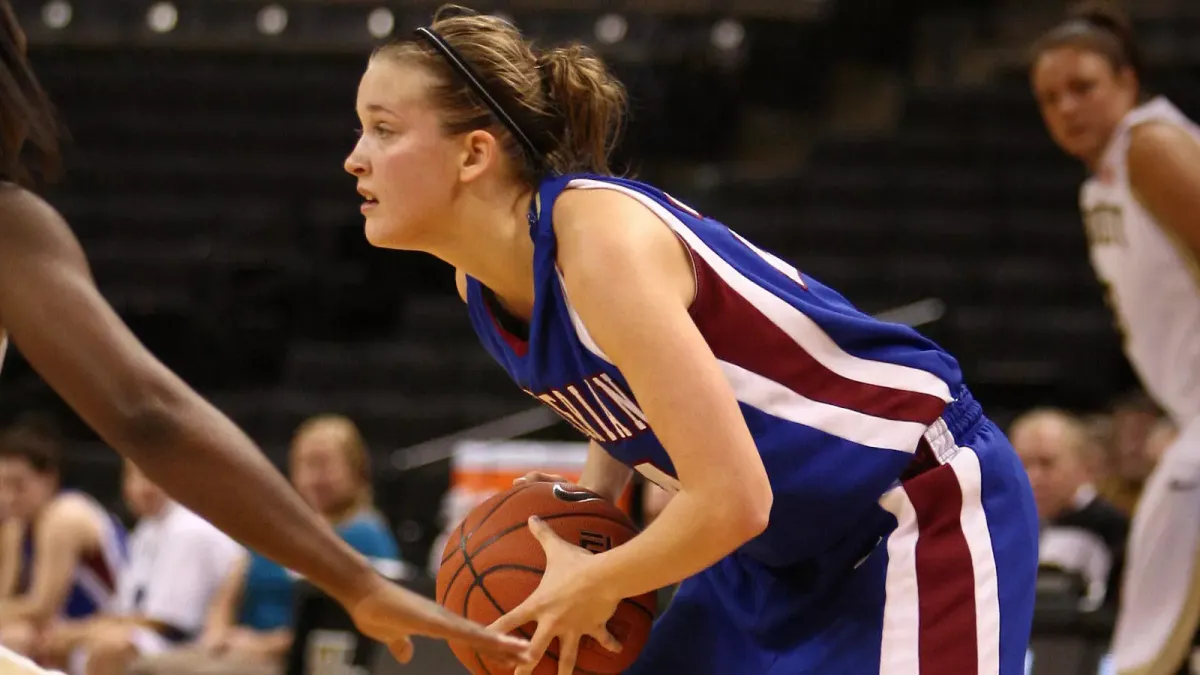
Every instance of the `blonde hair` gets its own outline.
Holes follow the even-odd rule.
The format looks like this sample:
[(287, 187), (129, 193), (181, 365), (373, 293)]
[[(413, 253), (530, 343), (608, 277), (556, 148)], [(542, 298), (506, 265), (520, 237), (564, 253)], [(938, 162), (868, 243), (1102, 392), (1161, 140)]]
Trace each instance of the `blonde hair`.
[(576, 172), (608, 174), (610, 156), (623, 125), (626, 103), (626, 90), (590, 48), (578, 43), (546, 49), (535, 48), (513, 25), (497, 17), (479, 14), (458, 6), (447, 5), (438, 10), (430, 29), (458, 53), (479, 78), (481, 84), (513, 120), (544, 158), (545, 166), (529, 155), (439, 51), (422, 41), (397, 42), (380, 48), (371, 56), (420, 66), (436, 78), (431, 97), (447, 134), (458, 134), (485, 128), (495, 132), (506, 154), (519, 169), (522, 180), (535, 186), (546, 169), (562, 174)]
[(296, 450), (302, 440), (318, 432), (329, 431), (338, 437), (340, 448), (345, 459), (358, 483), (358, 489), (354, 499), (334, 521), (344, 520), (362, 511), (374, 509), (374, 500), (371, 461), (369, 449), (358, 427), (349, 417), (339, 414), (321, 414), (308, 418), (299, 425), (293, 435), (289, 453), (290, 461), (294, 462)]

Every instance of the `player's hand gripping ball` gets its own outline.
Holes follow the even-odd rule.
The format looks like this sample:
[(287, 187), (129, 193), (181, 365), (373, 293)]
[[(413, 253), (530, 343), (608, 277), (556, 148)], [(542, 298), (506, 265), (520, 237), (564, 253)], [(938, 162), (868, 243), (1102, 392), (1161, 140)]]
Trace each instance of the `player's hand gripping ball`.
[(451, 647), (461, 662), (477, 675), (509, 673), (520, 675), (613, 675), (627, 670), (646, 643), (655, 611), (655, 594), (625, 600), (608, 594), (587, 571), (593, 555), (626, 542), (637, 533), (633, 523), (617, 507), (593, 493), (565, 483), (523, 483), (476, 506), (448, 541), (438, 576), (438, 599), (443, 605), (474, 620), (492, 624), (491, 628), (529, 638), (536, 662), (513, 670), (497, 666), (467, 647), (451, 642)]

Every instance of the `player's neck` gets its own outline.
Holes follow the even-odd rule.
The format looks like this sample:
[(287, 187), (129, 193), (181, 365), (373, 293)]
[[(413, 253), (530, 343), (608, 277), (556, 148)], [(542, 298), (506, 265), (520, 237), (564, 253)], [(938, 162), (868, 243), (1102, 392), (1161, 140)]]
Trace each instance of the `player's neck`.
[(458, 221), (467, 224), (457, 229), (457, 235), (444, 242), (434, 254), (475, 279), (493, 291), (504, 307), (519, 318), (527, 319), (531, 316), (534, 300), (533, 263), (534, 249), (528, 217), (532, 194), (528, 189), (505, 198), (498, 206), (478, 203), (466, 205)]

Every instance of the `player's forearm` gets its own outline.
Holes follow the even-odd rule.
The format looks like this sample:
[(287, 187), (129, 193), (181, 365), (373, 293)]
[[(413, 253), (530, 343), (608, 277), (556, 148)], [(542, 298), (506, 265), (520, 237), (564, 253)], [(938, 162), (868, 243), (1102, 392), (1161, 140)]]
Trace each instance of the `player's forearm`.
[(614, 502), (619, 498), (626, 488), (632, 475), (632, 469), (615, 459), (602, 447), (593, 441), (589, 446), (588, 456), (578, 484)]
[(726, 556), (761, 532), (766, 525), (747, 509), (741, 509), (727, 501), (720, 501), (684, 490), (675, 495), (655, 520), (640, 534), (625, 544), (593, 557), (585, 575), (599, 592), (622, 598), (634, 597), (676, 583), (705, 569)]
[(47, 620), (53, 616), (54, 612), (32, 597), (27, 595), (23, 595), (0, 601), (0, 625), (13, 621), (30, 621), (39, 622)]
[(357, 600), (375, 579), (369, 563), (346, 544), (299, 496), (246, 435), (208, 403), (188, 391), (178, 402), (165, 404), (130, 427), (129, 433), (109, 441), (175, 499), (245, 545), (299, 573), (333, 597), (346, 602)]

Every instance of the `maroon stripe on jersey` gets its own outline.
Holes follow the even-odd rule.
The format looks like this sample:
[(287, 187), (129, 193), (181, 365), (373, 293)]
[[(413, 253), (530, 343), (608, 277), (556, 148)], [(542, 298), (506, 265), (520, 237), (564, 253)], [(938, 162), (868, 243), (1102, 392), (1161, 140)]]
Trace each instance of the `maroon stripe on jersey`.
[(717, 358), (765, 377), (808, 399), (856, 411), (876, 417), (897, 421), (931, 424), (943, 413), (946, 403), (938, 397), (923, 393), (859, 382), (839, 375), (825, 367), (750, 302), (731, 287), (699, 255), (692, 255), (697, 277), (697, 296), (690, 311), (693, 319)]
[(92, 551), (84, 554), (80, 559), (79, 564), (83, 567), (92, 571), (100, 581), (104, 584), (105, 588), (111, 591), (116, 588), (116, 581), (114, 572), (102, 551)]
[(918, 526), (915, 563), (918, 591), (918, 650), (921, 675), (978, 675), (978, 645), (974, 570), (969, 548), (961, 525), (962, 493), (958, 479), (951, 465), (943, 465), (903, 484), (914, 509)]

